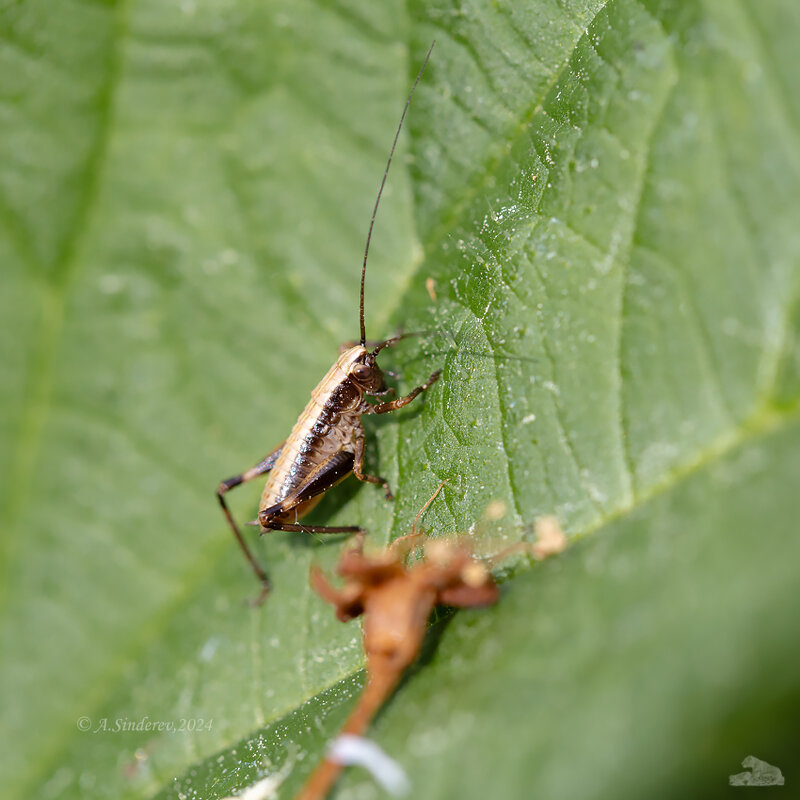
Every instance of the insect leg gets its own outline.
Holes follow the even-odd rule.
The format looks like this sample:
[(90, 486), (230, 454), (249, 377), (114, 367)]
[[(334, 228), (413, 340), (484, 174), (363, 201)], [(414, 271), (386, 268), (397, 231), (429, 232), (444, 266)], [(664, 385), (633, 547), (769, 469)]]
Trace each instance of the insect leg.
[(267, 574), (255, 558), (246, 543), (229, 509), (224, 497), (229, 490), (241, 484), (249, 481), (271, 470), (280, 455), (284, 442), (280, 445), (255, 466), (245, 472), (222, 481), (217, 488), (217, 498), (239, 545), (262, 586), (261, 592), (254, 604), (260, 604), (270, 591), (270, 584)]
[(297, 487), (296, 491), (279, 503), (261, 510), (258, 516), (258, 520), (263, 529), (300, 532), (323, 533), (358, 533), (363, 535), (365, 531), (357, 526), (311, 526), (288, 522), (281, 518), (296, 508), (328, 490), (351, 472), (353, 468), (353, 454), (345, 450), (333, 454), (310, 473), (304, 483)]
[(436, 370), (425, 383), (417, 387), (404, 397), (371, 406), (370, 405), (365, 413), (380, 414), (387, 413), (403, 407), (408, 404), (418, 395), (430, 387), (439, 377), (441, 370)]
[(361, 535), (367, 533), (364, 529), (358, 526), (328, 526), (306, 525), (298, 523), (289, 523), (278, 521), (270, 521), (269, 525), (265, 526), (270, 530), (295, 532), (328, 534), (345, 533), (355, 533)]
[(363, 429), (360, 424), (354, 433), (355, 439), (355, 449), (353, 469), (355, 477), (364, 482), (368, 482), (382, 486), (385, 491), (385, 496), (387, 500), (392, 500), (393, 496), (387, 481), (383, 478), (379, 476), (368, 475), (363, 472), (363, 465), (365, 445), (365, 435)]

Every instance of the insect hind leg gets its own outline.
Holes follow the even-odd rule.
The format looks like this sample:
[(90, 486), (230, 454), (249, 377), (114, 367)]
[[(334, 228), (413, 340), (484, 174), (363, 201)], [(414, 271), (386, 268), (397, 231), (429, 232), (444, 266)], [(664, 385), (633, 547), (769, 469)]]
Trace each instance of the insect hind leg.
[[(266, 572), (256, 559), (247, 544), (237, 524), (234, 519), (224, 498), (225, 486), (226, 482), (221, 483), (217, 493), (217, 497), (225, 516), (236, 539), (242, 551), (249, 563), (261, 585), (261, 590), (259, 594), (253, 602), (253, 605), (261, 605), (271, 590), (271, 583)], [(234, 486), (239, 484), (235, 482)]]
[(248, 524), (260, 525), (262, 534), (271, 530), (278, 531), (301, 532), (328, 534), (351, 533), (359, 534), (359, 539), (366, 534), (366, 530), (358, 526), (337, 526), (305, 525), (298, 522), (296, 516), (293, 522), (286, 519), (287, 515), (296, 507), (290, 503), (288, 507), (286, 503), (282, 502), (260, 512), (258, 519)]
[(247, 544), (228, 506), (224, 496), (228, 491), (265, 473), (272, 469), (282, 450), (283, 443), (260, 462), (245, 472), (222, 481), (219, 485), (216, 492), (218, 500), (231, 529), (242, 551), (249, 563), (261, 585), (261, 590), (257, 598), (253, 601), (253, 605), (261, 605), (271, 589), (271, 584), (266, 572), (256, 559)]
[(352, 471), (354, 458), (353, 453), (341, 451), (331, 455), (312, 472), (308, 476), (306, 480), (293, 494), (276, 504), (260, 510), (258, 520), (263, 533), (268, 530), (317, 533), (357, 533), (363, 536), (367, 532), (359, 526), (333, 526), (303, 525), (297, 522), (297, 515), (305, 513), (302, 507), (307, 505), (345, 477)]
[(275, 520), (269, 521), (268, 525), (262, 527), (262, 533), (268, 530), (328, 534), (351, 533), (362, 535), (366, 533), (365, 529), (358, 526), (332, 526), (304, 525), (300, 523), (291, 523)]

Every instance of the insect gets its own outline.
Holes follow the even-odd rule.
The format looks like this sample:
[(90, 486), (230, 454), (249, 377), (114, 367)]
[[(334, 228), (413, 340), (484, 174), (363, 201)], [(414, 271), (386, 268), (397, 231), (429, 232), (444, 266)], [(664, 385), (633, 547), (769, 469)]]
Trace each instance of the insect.
[[(363, 643), (366, 659), (367, 681), (358, 703), (343, 726), (340, 736), (361, 736), (380, 707), (395, 689), (407, 667), (415, 660), (422, 646), (429, 616), (436, 605), (443, 604), (460, 607), (478, 607), (493, 604), (499, 598), (499, 590), (487, 566), (473, 557), (470, 547), (457, 539), (424, 540), (424, 559), (408, 566), (403, 562), (422, 534), (416, 532), (417, 522), (442, 488), (443, 483), (418, 513), (410, 534), (396, 540), (381, 554), (369, 557), (363, 553), (363, 539), (341, 556), (337, 571), (346, 581), (341, 589), (334, 588), (317, 567), (311, 572), (311, 585), (320, 596), (335, 607), (337, 618), (344, 622), (363, 615)], [(342, 764), (327, 756), (311, 775), (295, 800), (322, 800), (330, 790), (342, 769)]]
[(365, 533), (359, 526), (304, 526), (297, 521), (318, 503), (323, 493), (352, 473), (360, 480), (383, 486), (387, 499), (392, 498), (387, 482), (381, 477), (364, 473), (365, 434), (360, 419), (363, 414), (384, 414), (405, 406), (437, 380), (440, 371), (433, 372), (427, 381), (403, 397), (374, 404), (368, 402), (367, 397), (382, 397), (394, 392), (385, 385), (384, 374), (375, 361), (379, 353), (405, 337), (399, 335), (377, 343), (371, 351), (367, 346), (364, 313), (364, 291), (367, 260), (375, 218), (401, 129), (414, 92), (430, 57), (432, 43), (411, 89), (399, 122), (373, 210), (367, 236), (362, 266), (360, 290), (360, 341), (354, 345), (343, 345), (339, 358), (312, 392), (311, 398), (286, 440), (252, 468), (221, 482), (217, 489), (217, 497), (237, 541), (261, 585), (261, 591), (255, 603), (262, 602), (270, 590), (270, 582), (266, 572), (253, 555), (227, 505), (225, 495), (230, 489), (269, 472), (259, 506), (257, 521), (262, 533), (273, 530), (319, 533)]

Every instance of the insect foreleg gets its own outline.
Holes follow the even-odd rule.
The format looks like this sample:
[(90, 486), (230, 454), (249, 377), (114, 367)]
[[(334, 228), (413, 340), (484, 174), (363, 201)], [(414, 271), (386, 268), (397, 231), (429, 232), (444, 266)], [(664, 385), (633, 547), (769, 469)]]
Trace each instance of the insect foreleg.
[(365, 413), (379, 414), (388, 413), (403, 407), (408, 404), (422, 392), (429, 388), (439, 377), (441, 370), (436, 370), (425, 383), (417, 387), (404, 397), (371, 406), (370, 405)]
[(284, 443), (280, 445), (255, 466), (245, 472), (222, 481), (217, 488), (217, 497), (236, 539), (262, 586), (261, 592), (254, 603), (260, 604), (269, 592), (271, 587), (267, 574), (255, 558), (246, 543), (227, 505), (224, 496), (229, 490), (241, 484), (249, 481), (271, 470), (281, 453)]
[[(394, 393), (395, 391), (393, 387), (388, 387), (381, 391), (367, 392), (365, 393), (372, 397), (383, 397)], [(394, 373), (391, 377), (397, 377)], [(384, 373), (389, 374), (388, 370)]]

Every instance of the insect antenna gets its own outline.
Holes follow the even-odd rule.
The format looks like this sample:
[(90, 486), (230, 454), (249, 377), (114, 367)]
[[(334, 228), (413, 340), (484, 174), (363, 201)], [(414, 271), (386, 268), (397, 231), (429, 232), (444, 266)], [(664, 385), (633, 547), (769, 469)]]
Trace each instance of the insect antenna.
[(364, 312), (364, 299), (365, 277), (367, 261), (372, 232), (379, 204), (386, 181), (401, 129), (413, 95), (417, 85), (425, 69), (435, 43), (435, 39), (431, 44), (408, 96), (394, 139), (373, 210), (367, 236), (362, 268), (360, 291), (360, 344), (365, 347), (366, 339)]
[(416, 332), (412, 332), (399, 334), (377, 344), (375, 348), (371, 351), (371, 356), (377, 356), (378, 353), (385, 348), (390, 347), (404, 339), (413, 337), (430, 335), (434, 331), (418, 331)]

